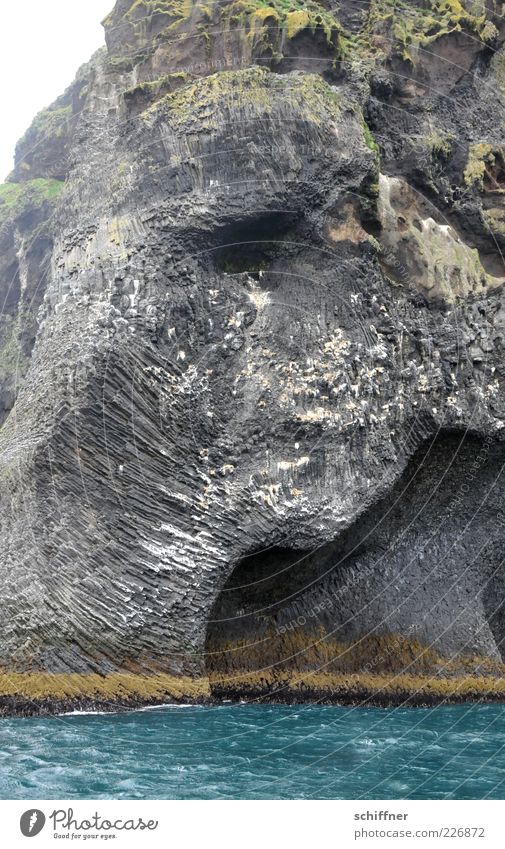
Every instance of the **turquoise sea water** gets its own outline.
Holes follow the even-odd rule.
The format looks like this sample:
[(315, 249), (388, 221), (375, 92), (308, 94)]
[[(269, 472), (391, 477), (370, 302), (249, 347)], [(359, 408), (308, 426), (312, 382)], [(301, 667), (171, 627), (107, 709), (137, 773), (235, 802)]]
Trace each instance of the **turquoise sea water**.
[(317, 706), (226, 705), (214, 707), (169, 707), (125, 713), (0, 720), (0, 799), (109, 799), (351, 799), (410, 798), (505, 799), (505, 706), (475, 705), (395, 710)]

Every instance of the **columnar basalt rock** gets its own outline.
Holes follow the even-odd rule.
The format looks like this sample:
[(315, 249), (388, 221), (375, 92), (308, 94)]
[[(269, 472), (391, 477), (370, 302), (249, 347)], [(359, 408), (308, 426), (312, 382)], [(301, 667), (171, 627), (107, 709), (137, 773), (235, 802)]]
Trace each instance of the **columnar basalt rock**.
[(408, 3), (396, 19), (383, 3), (327, 5), (236, 0), (226, 3), (119, 1), (105, 24), (107, 48), (98, 52), (62, 98), (38, 118), (18, 147), (15, 170), (0, 194), (3, 255), (0, 269), (4, 306), (0, 330), (0, 453), (1, 535), (0, 697), (8, 711), (30, 699), (146, 699), (208, 696), (187, 681), (209, 678), (214, 693), (279, 692), (297, 675), (296, 693), (320, 692), (321, 681), (303, 687), (303, 675), (324, 674), (324, 692), (357, 692), (387, 686), (414, 697), (419, 675), (445, 682), (428, 686), (429, 698), (450, 695), (447, 682), (464, 682), (462, 694), (503, 697), (503, 462), (505, 458), (503, 203), (503, 26), (497, 12), (431, 1), (423, 14)]

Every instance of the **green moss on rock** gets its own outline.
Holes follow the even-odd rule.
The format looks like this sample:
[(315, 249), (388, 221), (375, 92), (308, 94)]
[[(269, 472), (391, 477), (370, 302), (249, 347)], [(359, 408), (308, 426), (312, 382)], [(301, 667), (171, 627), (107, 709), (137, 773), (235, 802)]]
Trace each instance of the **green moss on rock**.
[(379, 153), (379, 147), (372, 132), (363, 116), (362, 117), (362, 122), (364, 139), (366, 144), (368, 148), (374, 152), (378, 157)]
[(134, 0), (123, 16), (127, 20), (144, 20), (160, 14), (169, 15), (177, 20), (181, 20), (189, 17), (193, 4), (192, 0)]
[(495, 235), (499, 235), (505, 237), (505, 209), (500, 207), (483, 210), (483, 217), (486, 227)]
[[(333, 13), (315, 0), (237, 0), (225, 3), (211, 2), (193, 2), (189, 0), (136, 0), (120, 18), (114, 15), (106, 19), (105, 26), (113, 29), (122, 22), (130, 27), (129, 35), (124, 40), (137, 47), (137, 54), (133, 56), (133, 63), (138, 64), (141, 60), (139, 51), (147, 47), (151, 54), (161, 42), (177, 40), (179, 34), (183, 39), (190, 19), (193, 32), (212, 49), (213, 42), (227, 39), (229, 33), (245, 43), (246, 50), (251, 51), (254, 56), (269, 55), (278, 61), (282, 58), (284, 45), (303, 31), (313, 34), (322, 33), (330, 51), (334, 51), (336, 57), (340, 59), (346, 48), (347, 42), (341, 25)], [(156, 17), (158, 31), (154, 37), (148, 35), (150, 23)]]
[(21, 325), (20, 316), (14, 317), (5, 314), (2, 318), (2, 325), (0, 333), (0, 385), (7, 379), (17, 375), (21, 376), (25, 373), (28, 360), (21, 347), (19, 336)]
[(437, 130), (434, 131), (422, 139), (423, 143), (433, 155), (445, 158), (449, 157), (452, 151), (455, 138), (454, 134)]
[(466, 31), (475, 35), (484, 43), (488, 43), (494, 36), (494, 26), (487, 20), (484, 7), (470, 2), (463, 3), (458, 0), (426, 0), (417, 7), (402, 0), (372, 0), (367, 30), (369, 35), (373, 33), (389, 33), (394, 41), (394, 50), (406, 61), (415, 66), (417, 48), (425, 48), (442, 37), (454, 32)]
[(64, 186), (64, 182), (60, 180), (42, 178), (20, 183), (5, 183), (0, 185), (0, 226), (34, 208), (40, 208), (44, 203), (53, 201), (57, 198)]
[(339, 94), (317, 74), (308, 74), (294, 80), (273, 74), (261, 67), (254, 66), (247, 69), (221, 72), (199, 79), (167, 95), (143, 113), (145, 120), (151, 120), (161, 110), (166, 110), (166, 115), (174, 127), (189, 128), (194, 124), (200, 129), (211, 126), (215, 116), (231, 105), (235, 108), (240, 104), (247, 105), (253, 113), (269, 114), (283, 105), (297, 112), (303, 119), (317, 123), (326, 120), (329, 112), (335, 116), (339, 115), (341, 104)]
[(63, 138), (66, 134), (68, 130), (68, 125), (72, 115), (72, 106), (61, 107), (44, 109), (38, 113), (24, 137), (21, 140), (19, 144), (23, 145), (29, 135), (37, 134), (49, 138)]
[(237, 0), (224, 6), (220, 14), (228, 26), (232, 23), (243, 27), (251, 40), (262, 40), (264, 45), (270, 47), (272, 53), (279, 52), (280, 42), (283, 38), (292, 39), (305, 30), (313, 34), (319, 31), (323, 32), (328, 45), (340, 54), (342, 48), (343, 28), (332, 12), (313, 0), (269, 0)]
[(165, 94), (179, 87), (190, 80), (192, 76), (188, 73), (182, 71), (169, 74), (152, 81), (148, 81), (142, 82), (124, 91), (123, 96), (126, 101), (133, 101), (139, 98), (147, 103), (155, 101)]
[(502, 97), (505, 97), (505, 51), (503, 47), (493, 55), (490, 65), (490, 68), (495, 80), (496, 84), (498, 99), (499, 102), (503, 103)]
[(503, 148), (485, 142), (471, 145), (469, 151), (468, 158), (464, 173), (464, 181), (467, 186), (483, 191), (485, 189), (497, 191), (503, 191), (496, 177), (497, 173), (503, 168), (505, 161)]
[[(148, 32), (151, 22), (158, 19), (165, 23), (165, 32), (167, 33), (176, 29), (185, 21), (189, 19), (195, 5), (192, 0), (135, 0), (124, 13), (121, 19), (126, 23), (130, 23), (137, 36)], [(106, 27), (119, 24), (117, 20), (113, 15), (104, 22)]]

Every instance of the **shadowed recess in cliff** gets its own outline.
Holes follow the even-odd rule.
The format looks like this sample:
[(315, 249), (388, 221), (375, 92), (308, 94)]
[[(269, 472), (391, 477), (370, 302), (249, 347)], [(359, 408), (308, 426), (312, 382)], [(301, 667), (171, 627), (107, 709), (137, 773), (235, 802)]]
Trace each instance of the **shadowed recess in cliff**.
[[(270, 548), (247, 557), (238, 564), (218, 596), (207, 628), (206, 663), (210, 679), (219, 688), (221, 676), (257, 672), (279, 681), (286, 674), (317, 669), (332, 673), (362, 674), (366, 672), (423, 674), (429, 668), (452, 669), (459, 664), (473, 663), (479, 654), (502, 661), (504, 636), (503, 599), (499, 597), (503, 567), (503, 531), (495, 517), (502, 490), (501, 471), (505, 458), (503, 445), (457, 433), (443, 433), (421, 445), (388, 495), (375, 503), (336, 540), (311, 551), (294, 551), (287, 548)], [(468, 640), (468, 627), (476, 616), (481, 621), (476, 639)], [(466, 515), (466, 527), (461, 529), (460, 515)], [(429, 616), (420, 612), (428, 607)], [(455, 612), (451, 621), (448, 609)]]
[(306, 587), (318, 581), (328, 568), (328, 556), (334, 545), (313, 551), (296, 551), (287, 547), (273, 547), (253, 553), (239, 562), (228, 579), (214, 605), (208, 625), (206, 645), (206, 667), (211, 679), (222, 672), (240, 669), (256, 670), (273, 663), (282, 663), (286, 655), (276, 651), (285, 648), (278, 639), (272, 624), (274, 617), (289, 601), (294, 602), (302, 595)]
[[(491, 575), (484, 588), (482, 595), (482, 603), (501, 658), (505, 663), (505, 598), (502, 590), (505, 571), (505, 550), (501, 541), (491, 543), (485, 550), (485, 557), (491, 568)], [(500, 522), (505, 521), (501, 511), (497, 516)]]
[(294, 213), (277, 211), (268, 213), (251, 221), (229, 225), (219, 232), (220, 244), (211, 252), (216, 270), (231, 274), (247, 272), (251, 274), (258, 274), (262, 271), (267, 270), (271, 263), (282, 251), (282, 242), (288, 238), (296, 223), (296, 217)]

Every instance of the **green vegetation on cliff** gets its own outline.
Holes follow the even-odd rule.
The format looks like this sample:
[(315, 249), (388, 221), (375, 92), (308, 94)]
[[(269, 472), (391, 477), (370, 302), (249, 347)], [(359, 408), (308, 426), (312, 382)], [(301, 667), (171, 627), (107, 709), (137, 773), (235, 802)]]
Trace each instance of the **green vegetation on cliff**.
[(273, 37), (268, 30), (280, 30), (288, 39), (292, 39), (305, 29), (309, 30), (313, 34), (319, 29), (323, 31), (328, 44), (338, 49), (339, 45), (339, 39), (343, 31), (342, 27), (334, 15), (314, 0), (272, 0), (267, 3), (262, 0), (236, 0), (223, 9), (221, 15), (232, 23), (243, 26), (251, 40), (258, 36), (261, 30), (261, 37), (266, 44), (273, 46)]
[(495, 236), (499, 235), (503, 237), (505, 236), (505, 209), (499, 207), (483, 210), (482, 214), (485, 225), (490, 231)]
[[(134, 0), (123, 16), (126, 20), (140, 24), (145, 23), (152, 17), (163, 15), (172, 20), (171, 27), (190, 17), (193, 9), (199, 11), (207, 20), (220, 19), (243, 25), (251, 34), (259, 27), (266, 25), (282, 27), (288, 38), (294, 38), (302, 29), (309, 28), (314, 32), (317, 27), (322, 27), (329, 43), (332, 39), (333, 34), (343, 29), (333, 14), (315, 0), (238, 0), (223, 4), (214, 0), (193, 3), (193, 0)], [(112, 19), (106, 18), (105, 26), (112, 24)]]
[(417, 63), (420, 51), (428, 51), (434, 42), (453, 33), (466, 32), (483, 45), (495, 43), (499, 31), (488, 16), (494, 13), (478, 0), (419, 0), (415, 3), (407, 0), (372, 0), (360, 31), (351, 33), (345, 31), (335, 12), (315, 0), (231, 0), (223, 3), (216, 0), (134, 0), (129, 6), (111, 14), (103, 24), (112, 32), (118, 28), (128, 48), (128, 54), (110, 57), (109, 64), (117, 70), (127, 70), (145, 60), (164, 40), (175, 44), (190, 32), (196, 52), (203, 39), (209, 57), (218, 57), (221, 51), (215, 47), (224, 40), (232, 50), (231, 39), (242, 44), (236, 48), (246, 61), (249, 53), (252, 61), (262, 56), (280, 62), (290, 51), (289, 42), (304, 32), (325, 43), (335, 62), (342, 60), (365, 62), (394, 53), (413, 66)]
[(495, 53), (491, 61), (491, 68), (499, 91), (502, 96), (505, 96), (505, 53), (502, 48), (501, 50)]
[(55, 136), (62, 136), (66, 129), (67, 123), (72, 115), (72, 106), (66, 106), (64, 107), (45, 109), (38, 113), (33, 122), (31, 128), (46, 135)]
[(62, 180), (40, 178), (21, 183), (5, 183), (0, 185), (0, 226), (31, 210), (39, 208), (46, 202), (55, 200), (65, 185)]
[[(334, 14), (314, 0), (235, 0), (225, 3), (208, 0), (204, 3), (191, 0), (135, 0), (120, 18), (112, 14), (104, 21), (105, 27), (113, 29), (121, 24), (130, 26), (129, 41), (142, 50), (149, 40), (151, 49), (166, 39), (177, 40), (179, 32), (182, 38), (187, 22), (191, 20), (194, 31), (210, 48), (213, 42), (222, 38), (227, 33), (232, 33), (247, 45), (247, 49), (258, 55), (268, 54), (279, 61), (282, 57), (284, 44), (304, 31), (313, 34), (322, 33), (329, 48), (338, 59), (345, 53), (347, 42), (342, 27)], [(147, 35), (155, 20), (157, 32), (153, 38)], [(134, 64), (142, 60), (140, 52)]]
[(263, 68), (256, 66), (242, 70), (221, 72), (196, 80), (167, 95), (143, 113), (146, 120), (156, 114), (159, 108), (167, 108), (172, 125), (185, 127), (195, 123), (201, 128), (211, 124), (213, 116), (227, 107), (227, 102), (235, 107), (240, 103), (256, 111), (269, 113), (281, 105), (295, 109), (302, 119), (319, 123), (329, 111), (336, 115), (340, 112), (340, 98), (337, 92), (317, 74), (307, 74), (286, 85), (286, 78), (275, 75)]
[(464, 4), (458, 0), (425, 0), (418, 6), (399, 0), (373, 0), (368, 20), (367, 29), (369, 34), (388, 34), (393, 40), (395, 51), (406, 61), (414, 66), (416, 58), (418, 48), (426, 48), (438, 39), (451, 33), (466, 31), (472, 33), (486, 44), (495, 38), (496, 28), (490, 21), (486, 20), (486, 12), (483, 5), (468, 3)]
[(69, 121), (72, 116), (72, 107), (70, 106), (46, 108), (38, 113), (27, 131), (18, 144), (18, 146), (22, 146), (30, 140), (34, 135), (48, 139), (63, 139), (67, 132)]
[(364, 139), (367, 146), (374, 154), (379, 155), (379, 147), (372, 132), (369, 127), (363, 115), (361, 115), (362, 121)]
[(169, 74), (152, 81), (142, 82), (124, 91), (123, 96), (125, 100), (131, 102), (139, 100), (147, 104), (154, 102), (163, 96), (190, 81), (191, 77), (189, 73), (180, 71)]
[(505, 159), (503, 149), (486, 142), (471, 145), (469, 151), (466, 167), (464, 173), (464, 180), (467, 186), (476, 188), (481, 191), (486, 188), (488, 191), (503, 192), (503, 188), (501, 184), (500, 174), (505, 164)]
[(28, 359), (24, 353), (22, 347), (20, 340), (21, 317), (18, 315), (14, 317), (7, 314), (2, 315), (2, 327), (0, 333), (0, 385), (4, 385), (10, 380), (21, 379), (25, 374), (28, 363)]
[(440, 129), (433, 129), (433, 131), (429, 134), (420, 139), (420, 143), (429, 150), (432, 155), (444, 158), (449, 157), (453, 149), (453, 146), (455, 142), (455, 137), (453, 133), (439, 130)]

